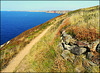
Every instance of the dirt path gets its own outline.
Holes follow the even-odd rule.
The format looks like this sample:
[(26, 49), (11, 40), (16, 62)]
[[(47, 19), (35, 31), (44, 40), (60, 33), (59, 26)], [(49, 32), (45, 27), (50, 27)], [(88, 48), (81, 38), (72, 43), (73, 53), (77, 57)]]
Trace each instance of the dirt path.
[(38, 42), (43, 35), (52, 27), (52, 25), (50, 26), (46, 29), (38, 36), (34, 39), (27, 45), (26, 45), (24, 49), (17, 54), (16, 57), (15, 57), (12, 59), (7, 67), (0, 72), (13, 72), (18, 65), (25, 56), (26, 55), (30, 52), (30, 50), (34, 44)]

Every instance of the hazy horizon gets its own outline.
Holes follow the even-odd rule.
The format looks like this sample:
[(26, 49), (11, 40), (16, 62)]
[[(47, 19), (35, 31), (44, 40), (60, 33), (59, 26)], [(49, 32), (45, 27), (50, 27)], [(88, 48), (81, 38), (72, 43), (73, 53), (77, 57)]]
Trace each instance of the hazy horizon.
[(50, 10), (48, 11), (53, 10), (76, 10), (77, 9), (90, 7), (99, 5), (99, 1), (1, 1), (1, 11), (46, 11)]

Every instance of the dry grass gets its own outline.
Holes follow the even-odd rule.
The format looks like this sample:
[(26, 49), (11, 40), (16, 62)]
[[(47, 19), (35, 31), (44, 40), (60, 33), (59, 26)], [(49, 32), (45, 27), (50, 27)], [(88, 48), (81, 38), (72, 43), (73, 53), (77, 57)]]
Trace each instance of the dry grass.
[[(69, 18), (69, 20), (63, 22), (66, 23), (62, 25), (59, 31), (61, 31), (61, 29), (65, 29), (67, 33), (71, 35), (78, 40), (85, 40), (89, 42), (95, 41), (95, 40), (100, 38), (99, 31), (100, 31), (99, 28), (100, 28), (99, 23), (99, 9), (100, 7), (98, 6), (94, 6), (96, 7), (93, 7), (82, 9), (77, 10), (69, 12), (68, 14)], [(67, 22), (67, 26), (66, 24)]]
[(18, 72), (28, 72), (26, 71), (30, 72), (31, 69), (31, 72), (35, 72), (33, 71), (38, 72), (52, 72), (52, 70), (54, 63), (55, 59), (57, 55), (58, 54), (56, 48), (57, 50), (57, 46), (59, 42), (58, 42), (60, 38), (61, 37), (57, 37), (55, 34), (57, 33), (58, 29), (57, 30), (58, 26), (62, 23), (59, 21), (63, 20), (61, 18), (57, 18), (57, 21), (53, 22), (52, 21), (53, 27), (52, 26), (50, 30), (48, 30), (48, 31), (40, 40), (39, 42), (34, 45), (29, 54), (29, 56), (28, 54), (16, 69), (15, 71)]
[(80, 27), (76, 26), (77, 27), (71, 27), (66, 29), (66, 32), (71, 35), (78, 40), (87, 40), (89, 42), (96, 41), (94, 40), (99, 39), (99, 33), (96, 32), (96, 29), (92, 28), (94, 29), (89, 28), (91, 29), (88, 29), (84, 27)]
[[(90, 42), (96, 40), (98, 38), (99, 38), (99, 19), (99, 12), (98, 8), (94, 7), (95, 8), (81, 9), (74, 11), (68, 13), (57, 17), (56, 18), (51, 20), (48, 22), (43, 24), (43, 25), (35, 27), (39, 29), (38, 30), (32, 30), (31, 29), (23, 35), (20, 35), (21, 38), (15, 38), (13, 41), (12, 39), (13, 43), (12, 45), (11, 43), (6, 46), (5, 49), (3, 48), (1, 49), (4, 49), (1, 53), (1, 58), (2, 58), (0, 62), (1, 62), (2, 66), (0, 67), (2, 67), (7, 64), (8, 61), (12, 58), (15, 53), (19, 53), (15, 51), (20, 51), (29, 41), (30, 40), (34, 38), (46, 28), (50, 25), (53, 25), (53, 27), (43, 36), (39, 42), (34, 45), (30, 52), (22, 61), (16, 69), (15, 72), (74, 72), (74, 67), (71, 63), (71, 62), (63, 60), (61, 56), (61, 51), (57, 49), (59, 48), (57, 46), (60, 40), (60, 32), (62, 29), (66, 29), (66, 32), (74, 37), (79, 40), (86, 40)], [(81, 57), (79, 61), (76, 61), (78, 65), (80, 63), (81, 59)], [(16, 47), (16, 44), (20, 44), (18, 45)], [(34, 33), (35, 34), (31, 33), (34, 31)], [(41, 31), (38, 31), (40, 30), (41, 28)], [(26, 42), (21, 42), (24, 41)], [(63, 24), (62, 22), (63, 20)], [(76, 67), (76, 64), (75, 65)]]
[[(94, 8), (94, 7), (90, 8), (89, 10), (89, 8), (81, 10), (82, 11), (71, 14), (70, 19), (71, 26), (75, 26), (84, 27), (88, 29), (91, 28), (93, 29), (94, 27), (96, 30), (96, 32), (99, 32), (99, 10), (97, 7), (95, 10)], [(92, 9), (94, 9), (93, 11), (89, 11)]]
[[(43, 30), (44, 30), (49, 26), (53, 24), (51, 23), (56, 22), (53, 20), (57, 18), (58, 17), (54, 18), (48, 21), (47, 22), (37, 26), (22, 33), (16, 37), (9, 41), (11, 42), (8, 44), (6, 42), (2, 48), (0, 48), (1, 51), (0, 52), (1, 57), (0, 60), (0, 66), (1, 64), (0, 68), (2, 69), (5, 68), (11, 59), (15, 56), (16, 56), (16, 54), (20, 52), (29, 42), (30, 44), (30, 41), (40, 34)], [(61, 14), (60, 16), (62, 16)]]

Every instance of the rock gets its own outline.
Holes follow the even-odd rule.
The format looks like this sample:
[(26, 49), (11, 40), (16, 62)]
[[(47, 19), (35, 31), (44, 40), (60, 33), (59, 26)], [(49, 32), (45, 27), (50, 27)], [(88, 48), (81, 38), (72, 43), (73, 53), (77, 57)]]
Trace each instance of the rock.
[(9, 41), (6, 43), (9, 44), (11, 42)]
[(88, 45), (88, 44), (81, 41), (77, 41), (76, 44), (80, 47), (87, 47)]
[(66, 33), (65, 30), (62, 30), (62, 34)]
[(0, 46), (1, 49), (5, 44), (1, 45)]
[(60, 39), (62, 40), (63, 39), (62, 35)]
[(69, 43), (71, 46), (76, 44), (77, 40), (73, 39), (72, 40), (71, 38)]
[(88, 61), (88, 63), (92, 66), (96, 66), (96, 64), (91, 61)]
[(71, 50), (73, 48), (69, 45), (64, 44), (64, 45), (67, 50)]
[(86, 59), (82, 59), (82, 64), (85, 69), (89, 70), (89, 72), (96, 73), (98, 73), (99, 69), (99, 66), (98, 66), (91, 61), (89, 61)]
[(64, 37), (65, 37), (69, 35), (65, 33), (67, 32), (63, 32), (62, 35)]
[(100, 43), (99, 43), (96, 48), (96, 50), (99, 54), (100, 52)]
[(68, 35), (64, 38), (67, 39), (72, 39), (72, 36), (67, 34)]
[(64, 49), (61, 43), (59, 43), (58, 45), (58, 49), (59, 47), (61, 50), (65, 50)]
[(99, 40), (95, 40), (97, 41), (92, 42), (92, 44), (89, 44), (88, 47), (89, 48), (93, 51), (95, 51), (98, 44), (99, 44)]
[(65, 43), (67, 46), (72, 38), (70, 35), (67, 35), (65, 38)]
[(61, 43), (64, 43), (63, 39), (62, 41), (61, 39)]
[(65, 42), (66, 45), (68, 45), (70, 41), (70, 39), (66, 39)]
[(80, 51), (81, 53), (85, 53), (87, 49), (85, 48), (80, 48)]
[(90, 71), (91, 71), (90, 65), (89, 64), (87, 60), (86, 59), (82, 59), (82, 66), (86, 69)]
[(94, 56), (92, 61), (96, 64), (99, 65), (100, 65), (100, 55), (96, 55), (98, 56)]
[(70, 54), (70, 51), (66, 50), (64, 50), (61, 55), (64, 59), (68, 58), (68, 56), (66, 55)]
[(90, 52), (88, 52), (86, 56), (86, 58), (90, 60), (96, 64), (99, 65), (100, 63), (100, 56), (99, 55), (95, 55), (95, 56)]
[(65, 43), (63, 41), (62, 45), (65, 51), (67, 48), (65, 48)]
[(93, 44), (92, 46), (92, 44), (88, 44), (88, 48), (91, 49), (92, 49)]
[(93, 54), (90, 52), (89, 51), (86, 55), (86, 58), (92, 60), (93, 58)]
[(72, 53), (76, 55), (79, 55), (86, 52), (86, 48), (77, 47), (73, 47), (71, 50)]

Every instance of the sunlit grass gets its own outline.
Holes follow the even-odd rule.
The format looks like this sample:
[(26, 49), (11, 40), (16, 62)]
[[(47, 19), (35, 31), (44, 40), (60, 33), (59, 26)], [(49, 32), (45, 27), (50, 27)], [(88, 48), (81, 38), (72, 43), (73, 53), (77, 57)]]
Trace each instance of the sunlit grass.
[(19, 65), (16, 69), (16, 73), (18, 70), (18, 72), (22, 71), (21, 67), (22, 68), (21, 64), (22, 65), (26, 65), (25, 64), (27, 61), (27, 64), (28, 62), (27, 67), (23, 68), (23, 69), (24, 72), (32, 70), (32, 71), (39, 72), (52, 72), (53, 70), (53, 68), (55, 60), (56, 59), (58, 54), (60, 55), (62, 53), (59, 53), (58, 49), (57, 51), (57, 46), (59, 42), (60, 38), (60, 36), (58, 37), (57, 38), (56, 34), (58, 31), (57, 27), (58, 29), (58, 27), (62, 22), (59, 23), (59, 21), (63, 20), (61, 18), (59, 19), (58, 17), (58, 21), (53, 23), (53, 26), (49, 29), (51, 30), (47, 30), (49, 31), (41, 38), (39, 42), (34, 45), (29, 54), (30, 55), (27, 55), (24, 59), (26, 62), (25, 62), (21, 63), (20, 62), (20, 67)]

